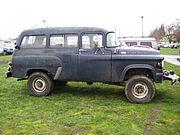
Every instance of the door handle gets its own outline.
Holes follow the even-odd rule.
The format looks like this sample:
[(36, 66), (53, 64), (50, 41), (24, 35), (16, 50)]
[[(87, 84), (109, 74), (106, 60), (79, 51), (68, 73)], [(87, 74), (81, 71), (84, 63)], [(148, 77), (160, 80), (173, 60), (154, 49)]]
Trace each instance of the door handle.
[(79, 49), (79, 52), (87, 52), (87, 50), (83, 49)]

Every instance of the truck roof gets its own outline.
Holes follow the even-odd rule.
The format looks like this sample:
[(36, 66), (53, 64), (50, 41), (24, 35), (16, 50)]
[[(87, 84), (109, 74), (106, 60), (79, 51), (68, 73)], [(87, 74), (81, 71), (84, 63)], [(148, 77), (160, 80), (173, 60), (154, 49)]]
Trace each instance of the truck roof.
[(70, 33), (77, 33), (79, 34), (83, 32), (98, 32), (96, 31), (100, 32), (107, 33), (108, 31), (104, 29), (95, 27), (49, 27), (47, 28), (43, 28), (29, 29), (22, 32), (21, 35), (26, 35), (41, 34), (54, 34), (65, 33), (63, 34)]

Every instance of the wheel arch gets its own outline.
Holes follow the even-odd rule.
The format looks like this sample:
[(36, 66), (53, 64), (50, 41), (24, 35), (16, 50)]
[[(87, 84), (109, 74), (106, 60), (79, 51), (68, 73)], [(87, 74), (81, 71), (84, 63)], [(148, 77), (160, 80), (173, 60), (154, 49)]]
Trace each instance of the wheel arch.
[(48, 70), (39, 68), (34, 68), (36, 69), (28, 69), (26, 72), (26, 76), (29, 77), (32, 73), (37, 72), (42, 72), (47, 74), (50, 75), (51, 78), (52, 76)]
[(155, 80), (155, 70), (151, 65), (145, 64), (131, 64), (133, 65), (129, 65), (125, 67), (123, 71), (121, 76), (121, 80), (122, 82), (127, 80), (128, 79), (132, 76), (137, 75), (146, 75), (144, 76), (150, 75), (148, 76), (154, 80)]

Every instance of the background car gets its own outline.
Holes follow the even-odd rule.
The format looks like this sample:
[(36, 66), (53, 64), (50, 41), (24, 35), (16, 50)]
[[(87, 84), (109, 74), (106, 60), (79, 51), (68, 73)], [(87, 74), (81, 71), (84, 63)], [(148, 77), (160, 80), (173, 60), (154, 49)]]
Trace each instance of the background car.
[(145, 48), (152, 48), (157, 50), (161, 49), (160, 48), (157, 43), (155, 39), (153, 38), (120, 38), (120, 40), (119, 38), (120, 42), (124, 42), (127, 46), (132, 47), (130, 46)]
[(173, 43), (173, 47), (172, 45), (171, 48), (176, 48), (174, 49), (180, 48), (180, 44), (178, 43), (174, 44)]
[(3, 50), (4, 55), (11, 54), (12, 54), (15, 48), (16, 47), (12, 44), (5, 44), (7, 45), (3, 44), (0, 44), (0, 48), (4, 49)]
[(170, 44), (166, 44), (162, 46), (164, 47), (162, 48), (170, 48)]
[(0, 54), (4, 53), (3, 52), (3, 49), (0, 44)]

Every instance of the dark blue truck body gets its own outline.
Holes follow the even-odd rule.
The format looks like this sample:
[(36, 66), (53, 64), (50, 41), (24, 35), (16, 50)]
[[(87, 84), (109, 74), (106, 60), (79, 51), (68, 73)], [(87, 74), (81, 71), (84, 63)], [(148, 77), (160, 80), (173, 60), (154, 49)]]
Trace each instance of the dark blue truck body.
[[(58, 80), (84, 81), (113, 83), (116, 82), (123, 82), (125, 78), (127, 71), (131, 69), (142, 69), (147, 70), (152, 72), (153, 78), (156, 82), (161, 82), (163, 77), (162, 69), (157, 69), (157, 63), (162, 62), (163, 58), (164, 57), (160, 56), (158, 51), (151, 49), (144, 49), (118, 48), (110, 48), (106, 47), (106, 38), (108, 31), (98, 28), (66, 28), (53, 28), (37, 29), (27, 30), (21, 33), (18, 39), (17, 46), (21, 47), (21, 43), (24, 36), (37, 35), (46, 35), (46, 46), (43, 48), (24, 48), (16, 49), (13, 55), (12, 64), (12, 76), (19, 78), (25, 78), (28, 74), (28, 72), (32, 72), (34, 70), (44, 70), (51, 74), (52, 77), (54, 77), (58, 68), (58, 67), (62, 67), (62, 71), (60, 77), (59, 75)], [(49, 37), (53, 34), (78, 34), (78, 46), (75, 48), (49, 48)], [(90, 49), (81, 52), (81, 48), (82, 34), (86, 33), (101, 33), (103, 36), (103, 43), (102, 52), (95, 53), (96, 50)]]
[[(163, 76), (162, 62), (164, 58), (160, 54), (157, 50), (147, 48), (127, 47), (115, 45), (112, 36), (113, 32), (104, 29), (92, 27), (60, 27), (56, 28), (42, 28), (26, 30), (21, 33), (18, 39), (15, 51), (14, 52), (7, 77), (14, 77), (20, 80), (27, 79), (29, 80), (28, 87), (32, 95), (39, 96), (48, 95), (53, 87), (53, 82), (57, 81), (63, 83), (70, 81), (82, 81), (91, 84), (94, 82), (101, 82), (111, 84), (118, 84), (122, 83), (126, 84), (125, 92), (128, 99), (132, 102), (142, 103), (149, 102), (154, 96), (154, 87), (153, 82), (162, 82)], [(127, 94), (131, 93), (131, 95)]]

